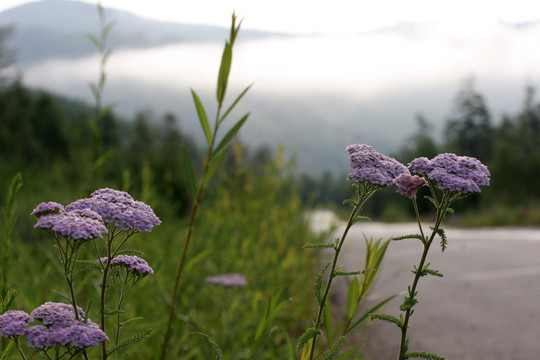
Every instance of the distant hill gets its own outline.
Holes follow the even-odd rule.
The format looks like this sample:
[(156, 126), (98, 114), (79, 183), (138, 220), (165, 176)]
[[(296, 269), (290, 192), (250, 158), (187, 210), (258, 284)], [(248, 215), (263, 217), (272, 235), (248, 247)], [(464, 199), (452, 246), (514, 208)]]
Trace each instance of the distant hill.
[[(16, 62), (20, 65), (27, 65), (53, 58), (79, 58), (95, 53), (93, 46), (90, 41), (85, 38), (87, 34), (97, 34), (100, 27), (97, 7), (87, 3), (63, 0), (45, 0), (26, 4), (4, 11), (0, 13), (0, 26), (13, 26), (15, 31), (8, 45), (15, 52)], [(216, 26), (196, 25), (156, 21), (134, 15), (128, 12), (105, 8), (106, 20), (114, 22), (118, 25), (110, 32), (110, 46), (115, 49), (152, 47), (181, 42), (222, 42), (226, 37), (228, 29)], [(249, 30), (243, 30), (238, 41), (271, 36), (286, 36), (288, 35)]]

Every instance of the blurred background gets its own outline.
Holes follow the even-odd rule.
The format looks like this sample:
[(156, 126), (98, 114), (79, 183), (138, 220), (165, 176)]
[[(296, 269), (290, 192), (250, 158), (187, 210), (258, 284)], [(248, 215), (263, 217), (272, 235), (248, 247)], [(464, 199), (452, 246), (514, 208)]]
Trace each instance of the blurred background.
[[(241, 352), (253, 342), (245, 331), (239, 335), (228, 327), (231, 323), (254, 327), (268, 295), (281, 288), (290, 310), (279, 319), (292, 336), (301, 334), (312, 312), (312, 274), (317, 271), (318, 259), (301, 249), (301, 244), (323, 238), (328, 234), (314, 234), (303, 214), (314, 209), (329, 209), (341, 216), (348, 210), (341, 202), (352, 195), (352, 188), (345, 180), (348, 170), (347, 144), (366, 143), (406, 164), (417, 156), (433, 157), (442, 151), (477, 157), (491, 169), (492, 185), (456, 204), (456, 214), (448, 217), (449, 226), (527, 226), (534, 231), (540, 224), (540, 60), (540, 3), (526, 0), (502, 1), (371, 1), (205, 0), (190, 2), (167, 0), (103, 0), (101, 14), (95, 1), (46, 0), (42, 1), (1, 0), (0, 7), (0, 202), (5, 204), (7, 187), (15, 173), (22, 173), (24, 185), (18, 199), (15, 258), (42, 254), (45, 250), (28, 214), (42, 200), (67, 204), (103, 186), (129, 191), (135, 198), (149, 203), (164, 222), (155, 236), (163, 246), (144, 250), (162, 267), (161, 274), (174, 273), (175, 260), (168, 257), (181, 241), (191, 203), (185, 176), (182, 149), (188, 149), (195, 163), (202, 162), (204, 142), (190, 90), (196, 90), (212, 117), (218, 69), (233, 10), (243, 21), (234, 52), (228, 97), (232, 99), (248, 85), (254, 85), (238, 105), (231, 117), (251, 113), (225, 162), (223, 170), (209, 188), (200, 238), (192, 254), (202, 254), (198, 270), (185, 286), (186, 323), (192, 326), (191, 315), (202, 325), (216, 323), (216, 315), (221, 325), (205, 329), (233, 353)], [(11, 271), (37, 280), (27, 286), (14, 277), (19, 289), (18, 306), (29, 310), (38, 299), (51, 299), (49, 280), (59, 275), (43, 261), (30, 265), (20, 262)], [(213, 290), (200, 287), (205, 276), (238, 271), (248, 276), (249, 289), (244, 293), (226, 293), (231, 299), (228, 316), (205, 314), (205, 309), (220, 306)], [(410, 202), (385, 188), (367, 205), (367, 215), (380, 222), (407, 222), (413, 220)], [(168, 279), (156, 276), (151, 285), (158, 289), (145, 304), (133, 307), (153, 310), (148, 321), (156, 329), (170, 290)], [(277, 349), (266, 358), (281, 358), (284, 337), (272, 339)], [(420, 201), (421, 214), (430, 220), (430, 204)], [(525, 277), (539, 274), (533, 260), (529, 265)], [(210, 357), (211, 351), (196, 350), (192, 358)], [(253, 302), (248, 310), (239, 305), (246, 301)], [(473, 235), (462, 235), (464, 244)]]

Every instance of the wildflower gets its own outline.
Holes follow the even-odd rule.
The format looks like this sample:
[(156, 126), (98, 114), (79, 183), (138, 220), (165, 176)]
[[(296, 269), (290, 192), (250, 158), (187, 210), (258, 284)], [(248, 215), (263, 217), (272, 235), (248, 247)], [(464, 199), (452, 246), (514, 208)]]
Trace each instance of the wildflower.
[(98, 325), (90, 321), (84, 322), (77, 322), (67, 327), (62, 328), (54, 332), (53, 335), (54, 341), (63, 345), (66, 345), (72, 342), (75, 347), (82, 348), (93, 346), (95, 346), (104, 341), (109, 340), (106, 334), (100, 329)]
[(58, 203), (54, 202), (41, 202), (31, 213), (31, 215), (35, 215), (38, 217), (49, 214), (57, 214), (63, 211), (64, 211), (64, 206)]
[[(124, 266), (127, 270), (140, 275), (145, 276), (150, 274), (153, 275), (154, 271), (148, 264), (145, 260), (136, 256), (122, 255), (118, 255), (111, 260), (110, 265), (113, 266)], [(107, 262), (107, 257), (102, 257), (96, 261), (103, 263)]]
[(139, 232), (147, 232), (151, 231), (153, 227), (161, 224), (160, 220), (154, 213), (151, 207), (144, 203), (139, 201), (135, 201), (128, 193), (107, 188), (103, 188), (92, 193), (90, 198), (80, 199), (66, 206), (66, 210), (81, 209), (90, 209), (101, 215), (105, 223), (111, 223), (119, 227), (123, 230), (135, 230)]
[(84, 311), (78, 306), (79, 321), (77, 320), (72, 305), (61, 303), (47, 302), (34, 310), (31, 314), (31, 318), (41, 321), (44, 325), (37, 325), (29, 327), (26, 332), (29, 347), (38, 348), (42, 348), (52, 347), (60, 344), (65, 346), (71, 343), (76, 347), (83, 348), (91, 346), (95, 346), (104, 341), (109, 340), (106, 334), (100, 329), (98, 325), (86, 318), (84, 322), (80, 320), (86, 317)]
[[(47, 302), (32, 311), (31, 316), (34, 320), (40, 320), (43, 324), (53, 326), (69, 325), (76, 320), (75, 313), (72, 305), (61, 303), (51, 302)], [(86, 316), (82, 308), (78, 307), (78, 318), (85, 318)]]
[(371, 146), (363, 144), (356, 144), (347, 146), (347, 151), (349, 152), (352, 171), (347, 178), (359, 183), (365, 180), (376, 185), (388, 186), (393, 184), (393, 180), (400, 175), (408, 172), (407, 168), (396, 160), (378, 152)]
[[(65, 236), (69, 236), (76, 240), (88, 240), (101, 237), (108, 232), (99, 214), (89, 209), (74, 209), (70, 211), (60, 210), (59, 208), (58, 212), (47, 213), (38, 217), (38, 219), (34, 227), (46, 230), (47, 229)], [(36, 212), (40, 206), (33, 211)]]
[(0, 316), (0, 328), (1, 336), (5, 337), (21, 335), (25, 335), (27, 330), (27, 325), (32, 319), (26, 312), (17, 310), (9, 310)]
[(422, 186), (426, 185), (427, 181), (422, 177), (415, 175), (406, 174), (402, 174), (396, 178), (394, 182), (398, 187), (397, 192), (411, 199), (415, 197), (418, 189)]
[(225, 287), (244, 287), (247, 285), (247, 281), (243, 275), (236, 273), (229, 273), (211, 277), (206, 277), (205, 280), (206, 283), (215, 284), (221, 285)]
[(490, 173), (487, 167), (476, 158), (465, 156), (460, 156), (450, 153), (443, 153), (430, 160), (426, 158), (419, 158), (415, 159), (409, 163), (409, 167), (415, 172), (424, 174), (429, 179), (435, 181), (440, 189), (447, 190), (454, 192), (461, 192), (465, 194), (481, 191), (480, 186), (485, 186), (490, 184)]

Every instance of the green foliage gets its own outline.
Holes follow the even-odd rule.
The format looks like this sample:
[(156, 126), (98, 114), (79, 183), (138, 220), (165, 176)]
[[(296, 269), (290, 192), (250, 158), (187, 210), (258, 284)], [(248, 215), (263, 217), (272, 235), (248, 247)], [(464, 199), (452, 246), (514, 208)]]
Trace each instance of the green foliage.
[(336, 343), (332, 344), (327, 350), (318, 356), (317, 356), (316, 360), (329, 360), (334, 359), (335, 356), (342, 350), (346, 343), (346, 338), (343, 336), (341, 336)]
[(308, 342), (308, 341), (313, 339), (315, 336), (321, 334), (320, 330), (317, 329), (313, 327), (311, 327), (306, 329), (304, 333), (299, 337), (296, 348), (297, 352), (300, 352)]
[(436, 354), (432, 353), (420, 352), (408, 352), (401, 358), (404, 359), (410, 359), (417, 358), (433, 360), (445, 360), (445, 358)]

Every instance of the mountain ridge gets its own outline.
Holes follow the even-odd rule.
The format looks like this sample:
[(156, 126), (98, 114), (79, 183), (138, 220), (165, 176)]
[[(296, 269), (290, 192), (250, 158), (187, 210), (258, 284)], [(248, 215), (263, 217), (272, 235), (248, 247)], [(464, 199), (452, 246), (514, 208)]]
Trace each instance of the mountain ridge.
[[(78, 58), (87, 56), (95, 53), (95, 49), (89, 40), (84, 38), (89, 34), (97, 34), (100, 29), (99, 17), (96, 6), (87, 3), (63, 0), (44, 0), (25, 4), (11, 8), (0, 13), (0, 26), (10, 26), (14, 28), (14, 33), (8, 42), (8, 46), (16, 52), (16, 62), (23, 65), (27, 65), (58, 57), (71, 58)], [(229, 30), (220, 26), (191, 24), (159, 21), (146, 18), (124, 11), (110, 8), (104, 8), (106, 21), (116, 24), (110, 33), (110, 46), (116, 49), (143, 48), (161, 46), (174, 43), (199, 42), (222, 42)], [(241, 41), (257, 38), (290, 36), (285, 34), (245, 29), (237, 39)]]

